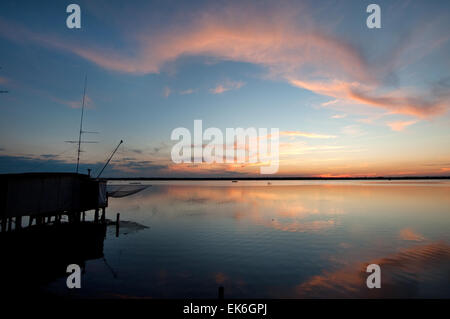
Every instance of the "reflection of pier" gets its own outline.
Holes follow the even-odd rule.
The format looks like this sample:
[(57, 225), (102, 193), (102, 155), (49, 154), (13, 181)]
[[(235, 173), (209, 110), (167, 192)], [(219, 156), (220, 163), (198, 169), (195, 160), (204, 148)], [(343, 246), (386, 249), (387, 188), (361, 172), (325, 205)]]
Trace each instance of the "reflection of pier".
[[(27, 173), (25, 174), (12, 174), (0, 175), (0, 215), (2, 232), (14, 229), (18, 230), (23, 227), (23, 219), (28, 217), (28, 226), (50, 223), (60, 223), (63, 216), (67, 216), (70, 223), (77, 223), (85, 220), (86, 211), (94, 211), (94, 222), (105, 221), (105, 210), (107, 203), (106, 181), (91, 178), (86, 175), (70, 173)], [(100, 208), (103, 212), (99, 215)]]
[(62, 223), (35, 225), (17, 231), (5, 232), (0, 233), (0, 249), (1, 253), (0, 274), (0, 294), (5, 295), (12, 295), (17, 294), (26, 295), (59, 278), (67, 276), (66, 269), (69, 264), (77, 264), (84, 270), (86, 260), (103, 258), (103, 244), (106, 233), (106, 223), (80, 222), (78, 223)]
[[(28, 173), (26, 174), (12, 174), (0, 175), (0, 217), (1, 221), (0, 248), (1, 259), (0, 268), (1, 293), (24, 295), (62, 276), (67, 276), (66, 269), (69, 264), (77, 264), (84, 269), (85, 260), (103, 258), (103, 244), (106, 234), (105, 210), (107, 203), (106, 181), (93, 179), (86, 175), (70, 173)], [(93, 221), (85, 222), (87, 211), (94, 211)]]
[[(78, 264), (84, 271), (86, 260), (103, 258), (103, 245), (108, 224), (105, 213), (109, 197), (124, 197), (145, 189), (146, 185), (128, 185), (112, 186), (107, 190), (106, 181), (92, 178), (86, 175), (71, 173), (28, 173), (24, 174), (10, 174), (0, 175), (0, 222), (1, 226), (0, 239), (0, 294), (11, 296), (16, 295), (20, 297), (37, 292), (41, 295), (45, 286), (59, 278), (67, 276), (67, 265)], [(119, 233), (119, 214), (117, 214), (116, 224), (116, 237)], [(88, 211), (94, 212), (93, 218), (85, 218)]]

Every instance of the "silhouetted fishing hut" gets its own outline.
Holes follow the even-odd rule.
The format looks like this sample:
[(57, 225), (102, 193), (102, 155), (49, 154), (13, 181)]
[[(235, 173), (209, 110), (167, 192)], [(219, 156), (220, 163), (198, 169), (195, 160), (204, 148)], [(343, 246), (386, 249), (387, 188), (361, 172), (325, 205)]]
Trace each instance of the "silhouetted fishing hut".
[(21, 174), (6, 174), (0, 175), (0, 216), (2, 231), (11, 230), (14, 219), (16, 229), (22, 228), (22, 217), (28, 217), (30, 226), (34, 220), (37, 225), (49, 222), (59, 222), (64, 215), (68, 216), (69, 222), (77, 222), (84, 220), (86, 211), (95, 210), (94, 221), (99, 222), (99, 210), (102, 209), (101, 221), (105, 221), (105, 209), (108, 204), (107, 198), (106, 181), (92, 178), (87, 175), (74, 173), (25, 173)]

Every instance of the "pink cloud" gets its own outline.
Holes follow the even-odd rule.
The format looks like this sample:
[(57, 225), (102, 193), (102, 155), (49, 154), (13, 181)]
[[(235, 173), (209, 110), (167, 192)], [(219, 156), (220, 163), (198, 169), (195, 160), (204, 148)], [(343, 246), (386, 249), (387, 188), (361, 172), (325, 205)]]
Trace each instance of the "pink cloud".
[[(58, 98), (53, 96), (49, 96), (49, 98), (55, 102), (62, 104), (74, 109), (81, 108), (82, 104), (82, 100), (67, 100)], [(93, 101), (88, 94), (85, 97), (85, 107), (88, 108), (94, 108), (95, 106), (94, 102)]]
[(416, 120), (413, 120), (409, 121), (402, 121), (390, 122), (386, 124), (394, 131), (403, 131), (406, 127), (414, 124), (418, 122)]
[[(137, 30), (126, 29), (124, 38), (131, 49), (126, 53), (94, 44), (87, 45), (83, 43), (75, 44), (64, 39), (38, 33), (10, 23), (0, 20), (0, 34), (17, 42), (33, 42), (49, 47), (71, 52), (108, 70), (136, 74), (158, 73), (166, 64), (174, 61), (183, 56), (204, 56), (223, 61), (232, 61), (256, 64), (265, 67), (271, 78), (284, 80), (293, 85), (321, 95), (331, 97), (344, 103), (350, 103), (387, 110), (391, 113), (409, 115), (422, 119), (444, 114), (449, 108), (449, 93), (439, 94), (426, 93), (421, 96), (414, 96), (401, 89), (394, 92), (383, 90), (383, 84), (379, 81), (393, 68), (375, 68), (366, 61), (360, 49), (341, 38), (326, 32), (311, 20), (307, 8), (294, 9), (288, 6), (263, 10), (255, 7), (250, 17), (240, 6), (230, 5), (220, 10), (205, 10), (192, 13), (191, 18), (171, 23), (169, 27), (150, 32), (151, 28), (142, 27)], [(414, 37), (390, 53), (395, 56), (395, 60), (390, 67), (404, 67), (403, 55), (415, 51), (413, 62), (449, 40), (447, 36), (433, 42), (424, 49)], [(210, 91), (216, 95), (242, 86), (243, 82), (236, 84), (219, 84)], [(425, 38), (430, 31), (426, 29), (423, 33), (419, 33), (419, 40)]]
[(230, 90), (238, 89), (245, 85), (245, 83), (241, 81), (234, 81), (236, 82), (230, 81), (225, 81), (224, 83), (220, 84), (219, 84), (214, 88), (213, 88), (209, 91), (214, 94), (220, 94)]
[(419, 118), (427, 118), (443, 114), (449, 109), (450, 101), (448, 93), (436, 94), (432, 97), (422, 96), (413, 96), (407, 92), (399, 90), (389, 94), (377, 95), (369, 92), (374, 92), (377, 87), (368, 85), (357, 82), (348, 82), (336, 80), (332, 80), (327, 82), (323, 81), (304, 81), (291, 78), (290, 83), (294, 86), (306, 89), (313, 92), (352, 103), (358, 103), (366, 106), (379, 108), (387, 110), (392, 114), (397, 114), (410, 115)]
[(401, 114), (414, 116), (420, 118), (427, 118), (445, 113), (448, 109), (450, 100), (448, 95), (436, 95), (431, 98), (420, 96), (412, 96), (406, 93), (398, 92), (395, 94), (376, 96), (362, 91), (354, 90), (349, 91), (349, 98), (355, 101), (371, 106), (379, 107), (388, 110), (393, 114)]

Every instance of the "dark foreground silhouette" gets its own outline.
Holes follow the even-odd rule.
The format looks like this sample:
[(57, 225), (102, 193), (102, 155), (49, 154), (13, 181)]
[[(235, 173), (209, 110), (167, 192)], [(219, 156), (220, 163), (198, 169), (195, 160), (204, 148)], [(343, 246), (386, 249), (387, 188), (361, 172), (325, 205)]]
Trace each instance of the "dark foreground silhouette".
[(69, 264), (78, 264), (83, 270), (86, 260), (103, 258), (103, 246), (107, 225), (103, 223), (82, 222), (78, 223), (67, 223), (36, 225), (20, 230), (0, 233), (0, 251), (2, 255), (0, 266), (0, 294), (5, 297), (45, 296), (41, 290), (42, 286), (61, 277), (67, 277), (66, 269)]

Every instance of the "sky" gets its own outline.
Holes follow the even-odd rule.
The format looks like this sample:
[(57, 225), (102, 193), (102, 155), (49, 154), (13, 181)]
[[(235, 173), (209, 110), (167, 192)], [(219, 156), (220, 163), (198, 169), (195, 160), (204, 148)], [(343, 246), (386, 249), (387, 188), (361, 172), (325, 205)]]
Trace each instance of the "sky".
[[(66, 6), (75, 1), (3, 1), (0, 12), (0, 91), (9, 91), (0, 95), (0, 173), (52, 171), (76, 171), (77, 144), (65, 142), (78, 139), (84, 82), (87, 75), (84, 129), (98, 134), (83, 134), (83, 140), (99, 142), (82, 145), (81, 173), (90, 168), (97, 173), (120, 140), (124, 140), (103, 176), (127, 177), (260, 176), (259, 166), (249, 163), (173, 163), (170, 150), (177, 141), (171, 140), (171, 132), (181, 126), (193, 131), (194, 120), (202, 119), (204, 128), (215, 127), (225, 132), (226, 128), (279, 128), (279, 176), (450, 176), (450, 2), (444, 1), (184, 1), (76, 1), (81, 9), (81, 29), (69, 29), (66, 25)], [(381, 7), (381, 29), (368, 29), (366, 7), (373, 2)]]

